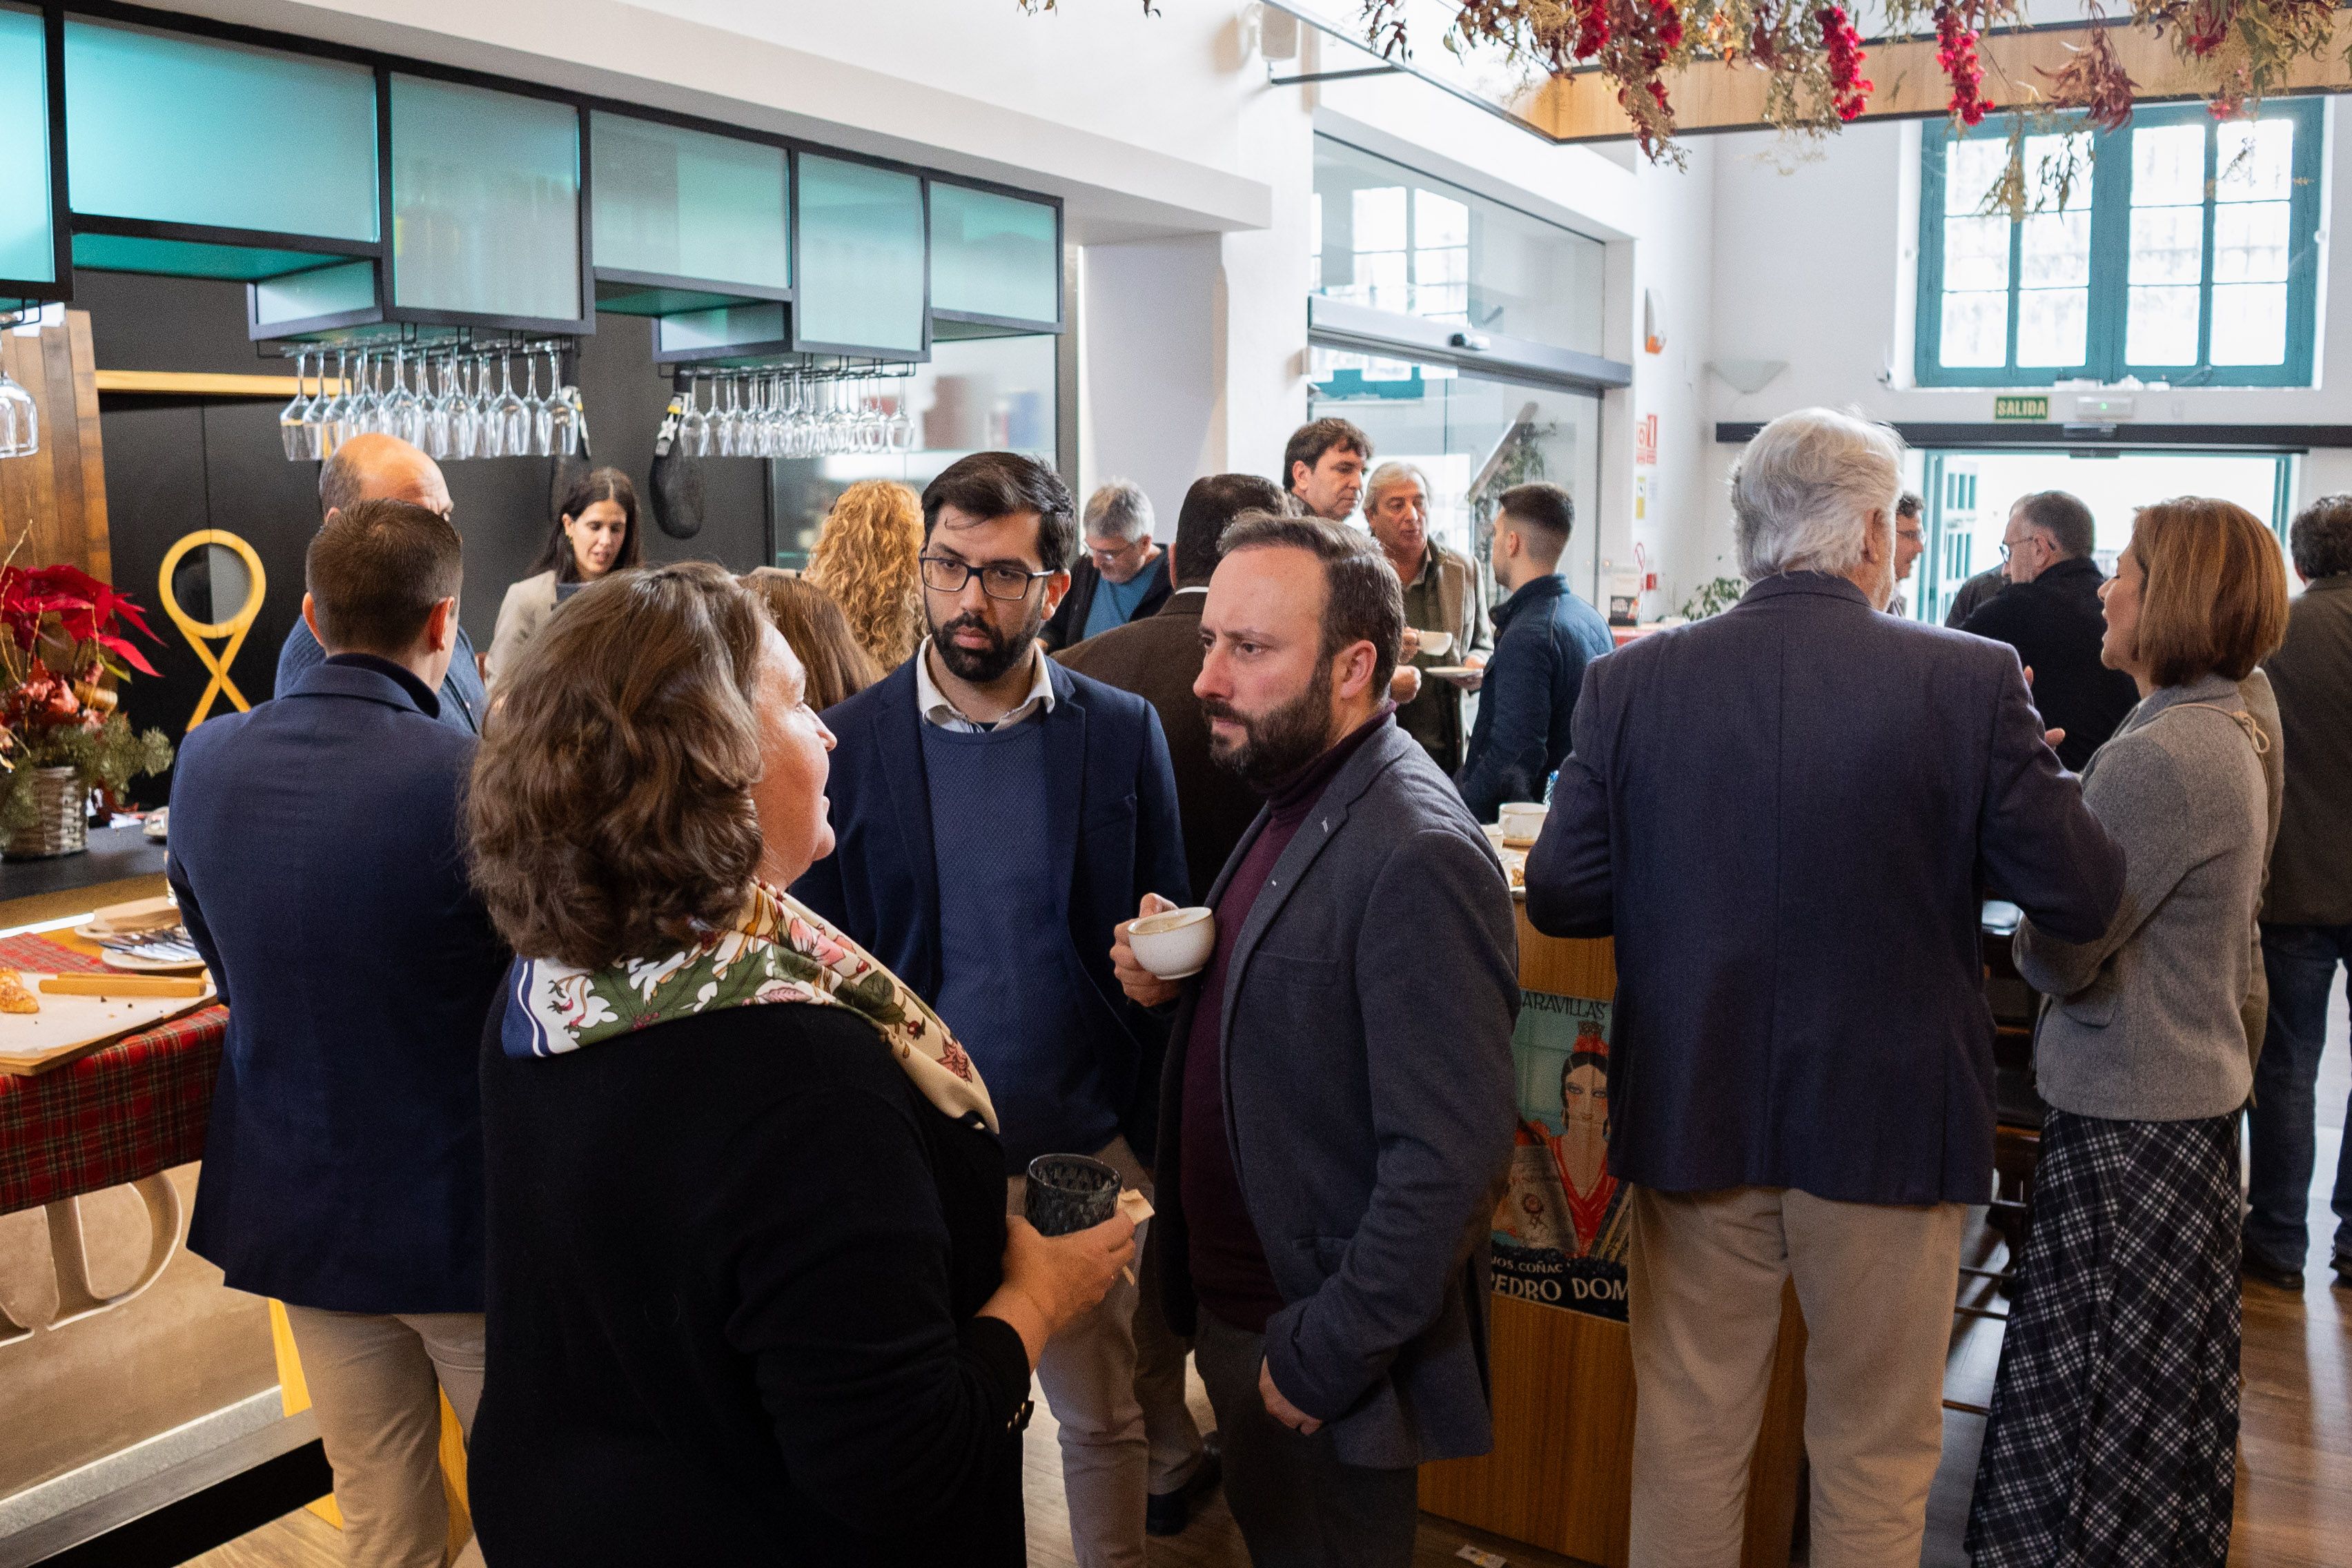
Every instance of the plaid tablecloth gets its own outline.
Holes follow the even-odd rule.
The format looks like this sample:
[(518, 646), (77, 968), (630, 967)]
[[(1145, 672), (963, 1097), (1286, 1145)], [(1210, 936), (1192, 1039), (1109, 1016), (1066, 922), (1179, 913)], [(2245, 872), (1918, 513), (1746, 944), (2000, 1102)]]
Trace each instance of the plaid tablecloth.
[[(0, 1214), (130, 1183), (201, 1156), (226, 1032), (226, 1008), (216, 1005), (132, 1036), (54, 1071), (29, 1078), (0, 1075)], [(0, 944), (0, 962), (26, 969), (53, 972), (102, 968), (95, 960), (37, 936), (25, 936)]]

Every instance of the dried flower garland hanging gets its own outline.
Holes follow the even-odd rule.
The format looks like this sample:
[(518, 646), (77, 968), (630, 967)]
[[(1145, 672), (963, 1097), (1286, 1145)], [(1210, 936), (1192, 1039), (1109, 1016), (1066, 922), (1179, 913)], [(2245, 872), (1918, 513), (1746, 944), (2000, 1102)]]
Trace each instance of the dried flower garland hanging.
[[(1809, 0), (1448, 0), (1454, 11), (1443, 42), (1456, 52), (1482, 47), (1558, 77), (1592, 70), (1609, 85), (1647, 157), (1681, 163), (1668, 76), (1704, 58), (1765, 71), (1764, 119), (1785, 130), (1821, 133), (1863, 116), (1874, 84), (1863, 72), (1868, 54), (1845, 5)], [(2337, 0), (2129, 0), (2128, 26), (2163, 38), (2205, 89), (2214, 114), (2229, 118), (2288, 88), (2297, 62), (2324, 58), (2335, 48)], [(1937, 62), (1949, 86), (1947, 111), (1958, 128), (1974, 128), (2000, 108), (1987, 89), (1983, 39), (1994, 28), (2023, 22), (2021, 0), (1882, 0), (1888, 37), (1935, 39)], [(2016, 110), (2080, 110), (2100, 130), (2127, 124), (2138, 92), (2105, 26), (2097, 26), (2063, 69), (2037, 71), (2043, 83), (2013, 82)], [(1409, 48), (1405, 0), (1360, 0), (1367, 47), (1391, 59)], [(1059, 0), (1017, 0), (1024, 11), (1055, 10)], [(2105, 22), (2100, 0), (2085, 0), (2085, 20)], [(1141, 0), (1145, 13), (1157, 15), (1156, 0)]]

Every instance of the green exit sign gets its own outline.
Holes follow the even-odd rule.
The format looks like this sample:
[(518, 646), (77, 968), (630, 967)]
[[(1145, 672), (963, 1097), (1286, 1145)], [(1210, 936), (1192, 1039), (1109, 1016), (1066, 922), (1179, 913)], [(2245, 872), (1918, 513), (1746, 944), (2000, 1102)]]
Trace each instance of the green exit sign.
[(2011, 395), (1996, 396), (1994, 416), (1997, 421), (2028, 421), (2045, 422), (2049, 419), (2050, 399), (2047, 395)]

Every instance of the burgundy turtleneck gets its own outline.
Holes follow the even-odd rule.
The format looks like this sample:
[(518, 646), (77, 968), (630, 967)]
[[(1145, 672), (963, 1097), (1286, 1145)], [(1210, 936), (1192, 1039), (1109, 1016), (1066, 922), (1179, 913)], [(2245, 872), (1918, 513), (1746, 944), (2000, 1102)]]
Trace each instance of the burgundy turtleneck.
[(1260, 1239), (1248, 1215), (1226, 1132), (1221, 1018), (1234, 944), (1276, 863), (1338, 772), (1371, 736), (1392, 722), (1394, 703), (1385, 701), (1374, 715), (1303, 767), (1265, 792), (1270, 815), (1214, 903), (1217, 930), (1215, 952), (1197, 1002), (1186, 1047), (1181, 1121), (1181, 1184), (1192, 1282), (1201, 1306), (1227, 1324), (1262, 1334), (1270, 1317), (1286, 1304), (1273, 1279)]

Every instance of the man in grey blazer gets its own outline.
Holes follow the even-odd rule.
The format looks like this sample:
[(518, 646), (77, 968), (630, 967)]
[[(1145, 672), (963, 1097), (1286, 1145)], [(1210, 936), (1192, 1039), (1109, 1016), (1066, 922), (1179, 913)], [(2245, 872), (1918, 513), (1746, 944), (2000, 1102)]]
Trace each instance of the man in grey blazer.
[(1610, 1168), (1634, 1189), (1628, 1288), (1631, 1347), (1637, 1383), (1630, 1553), (1634, 1568), (1737, 1561), (1748, 1479), (1787, 1280), (1793, 1280), (1810, 1333), (1806, 1363), (1813, 1564), (1916, 1564), (1942, 1435), (1940, 1399), (1966, 1207), (1990, 1194), (1994, 1132), (1992, 1026), (1982, 995), (1978, 926), (1988, 878), (2043, 928), (2079, 942), (2103, 933), (2122, 893), (2123, 858), (2053, 754), (2010, 647), (1889, 616), (1902, 448), (1891, 430), (1822, 408), (1770, 423), (1740, 457), (1731, 495), (1747, 595), (1724, 615), (1642, 639), (1589, 666), (1547, 823), (1526, 872), (1529, 921), (1551, 936), (1614, 936), (1618, 982), (1610, 1075)]
[(1363, 536), (1324, 520), (1255, 514), (1231, 526), (1200, 619), (1205, 657), (1195, 689), (1211, 721), (1212, 752), (1267, 799), (1209, 897), (1219, 921), (1214, 955), (1201, 977), (1171, 984), (1139, 967), (1121, 931), (1112, 957), (1128, 994), (1147, 1006), (1177, 1006), (1162, 1086), (1158, 1213), (1150, 1241), (1171, 1327), (1194, 1333), (1197, 1363), (1223, 1432), (1226, 1497), (1258, 1568), (1411, 1563), (1420, 1462), (1486, 1453), (1492, 1445), (1485, 1342), (1488, 1226), (1516, 1125), (1510, 1041), (1518, 999), (1515, 925), (1507, 881), (1480, 830), (1428, 753), (1394, 722), (1387, 693), (1403, 631), (1402, 589)]

